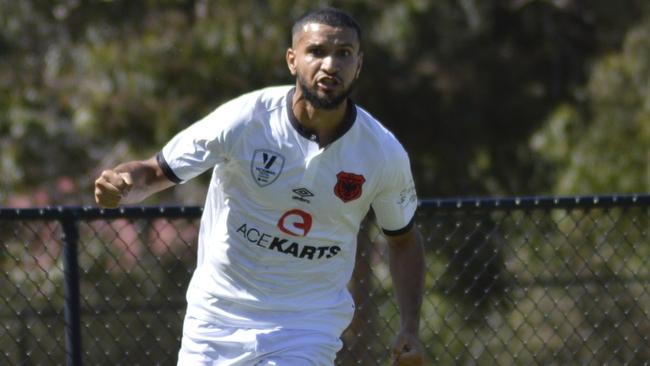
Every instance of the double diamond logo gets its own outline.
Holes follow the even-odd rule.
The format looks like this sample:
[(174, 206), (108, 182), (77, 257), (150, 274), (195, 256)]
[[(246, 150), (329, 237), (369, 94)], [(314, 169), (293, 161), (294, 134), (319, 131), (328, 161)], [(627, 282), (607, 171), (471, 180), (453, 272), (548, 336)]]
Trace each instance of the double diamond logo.
[(292, 190), (292, 191), (295, 195), (292, 196), (292, 199), (307, 203), (310, 203), (308, 197), (313, 197), (314, 195), (313, 193), (306, 188), (302, 187), (301, 188), (297, 188)]

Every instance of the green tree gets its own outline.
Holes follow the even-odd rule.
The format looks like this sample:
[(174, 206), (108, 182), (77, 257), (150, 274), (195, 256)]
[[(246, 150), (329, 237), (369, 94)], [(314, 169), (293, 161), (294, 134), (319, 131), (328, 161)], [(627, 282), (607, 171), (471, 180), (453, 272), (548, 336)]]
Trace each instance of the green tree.
[[(288, 41), (288, 27), (292, 19), (317, 4), (307, 1), (110, 1), (0, 1), (0, 109), (0, 170), (0, 202), (8, 202), (9, 194), (31, 194), (38, 188), (50, 194), (49, 203), (92, 203), (91, 184), (99, 169), (121, 161), (151, 155), (174, 133), (233, 96), (264, 85), (291, 82), (283, 60)], [(574, 105), (582, 97), (578, 91), (588, 79), (589, 64), (600, 55), (617, 50), (627, 29), (635, 24), (648, 6), (644, 1), (626, 0), (612, 6), (610, 1), (475, 1), (404, 1), (400, 2), (359, 0), (352, 2), (333, 1), (356, 15), (364, 27), (365, 68), (354, 97), (398, 135), (412, 155), (420, 196), (545, 193), (554, 185), (547, 170), (527, 143), (533, 133), (545, 124), (546, 116), (560, 104)], [(182, 194), (167, 198), (176, 202), (199, 203), (202, 189), (183, 187)], [(64, 176), (75, 183), (73, 193), (57, 196), (56, 180)]]
[[(333, 1), (358, 17), (364, 29), (364, 70), (353, 97), (395, 132), (410, 152), (420, 196), (563, 193), (570, 194), (648, 191), (648, 134), (646, 81), (648, 77), (648, 21), (640, 22), (649, 5), (644, 0), (596, 1), (410, 0), (357, 0), (351, 2)], [(291, 82), (284, 61), (290, 21), (316, 4), (309, 1), (218, 1), (75, 1), (0, 1), (0, 205), (9, 202), (12, 195), (45, 192), (48, 204), (92, 202), (92, 181), (101, 168), (155, 153), (169, 137), (224, 101), (246, 91), (270, 84)], [(465, 244), (462, 255), (454, 256), (455, 245), (435, 253), (434, 266), (444, 268), (443, 282), (455, 291), (427, 302), (443, 309), (459, 309), (455, 316), (463, 331), (472, 336), (474, 329), (464, 321), (458, 302), (479, 303), (489, 312), (489, 302), (499, 300), (501, 285), (491, 288), (490, 298), (481, 298), (481, 287), (466, 287), (476, 275), (500, 276), (503, 265), (501, 256), (494, 256), (494, 242), (479, 240), (495, 226), (495, 218), (481, 216), (476, 234), (453, 239)], [(205, 180), (198, 180), (154, 199), (179, 203), (201, 203)], [(462, 353), (465, 349), (450, 328), (447, 341), (434, 343)], [(382, 315), (394, 312), (387, 289), (382, 289)], [(522, 321), (515, 312), (510, 320), (514, 331)], [(58, 182), (74, 182), (62, 195)], [(480, 269), (483, 263), (491, 263), (488, 271)], [(510, 347), (506, 340), (495, 347)]]
[(588, 83), (582, 92), (584, 98), (578, 103), (561, 105), (555, 109), (544, 126), (530, 140), (532, 148), (541, 156), (540, 160), (551, 166), (554, 172), (553, 192), (561, 194), (600, 193), (600, 194), (646, 192), (650, 191), (650, 85), (650, 19), (646, 19), (627, 34), (621, 51), (607, 55), (595, 64)]

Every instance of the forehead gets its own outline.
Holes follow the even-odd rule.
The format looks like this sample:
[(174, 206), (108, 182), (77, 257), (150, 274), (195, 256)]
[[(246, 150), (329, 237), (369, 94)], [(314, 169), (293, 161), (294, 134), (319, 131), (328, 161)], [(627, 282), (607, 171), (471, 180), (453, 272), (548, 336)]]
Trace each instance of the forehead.
[(343, 45), (358, 48), (359, 42), (357, 34), (354, 29), (346, 27), (336, 27), (320, 23), (311, 22), (303, 25), (293, 38), (294, 47), (299, 46), (306, 46), (314, 44)]

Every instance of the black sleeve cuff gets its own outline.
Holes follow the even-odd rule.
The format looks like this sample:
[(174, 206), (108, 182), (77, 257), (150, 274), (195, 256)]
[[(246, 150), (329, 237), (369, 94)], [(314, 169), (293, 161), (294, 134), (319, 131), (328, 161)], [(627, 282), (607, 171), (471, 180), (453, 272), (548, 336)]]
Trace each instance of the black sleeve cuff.
[(156, 156), (156, 159), (162, 171), (167, 178), (172, 182), (178, 184), (182, 182), (182, 181), (173, 171), (166, 161), (162, 153), (163, 152), (158, 152)]
[(397, 230), (387, 230), (382, 228), (383, 233), (388, 236), (396, 236), (404, 234), (410, 230), (413, 226), (415, 222), (415, 214), (405, 227)]

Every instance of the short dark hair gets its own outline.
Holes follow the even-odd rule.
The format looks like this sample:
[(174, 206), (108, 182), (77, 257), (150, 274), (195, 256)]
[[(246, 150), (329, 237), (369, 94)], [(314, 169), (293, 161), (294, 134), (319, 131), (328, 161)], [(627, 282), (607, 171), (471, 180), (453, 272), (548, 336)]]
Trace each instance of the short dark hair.
[(324, 7), (307, 13), (303, 15), (294, 22), (291, 33), (292, 39), (299, 32), (300, 32), (305, 24), (313, 23), (324, 24), (333, 27), (351, 28), (356, 32), (359, 43), (361, 43), (361, 28), (355, 19), (349, 14), (339, 9), (331, 7)]

